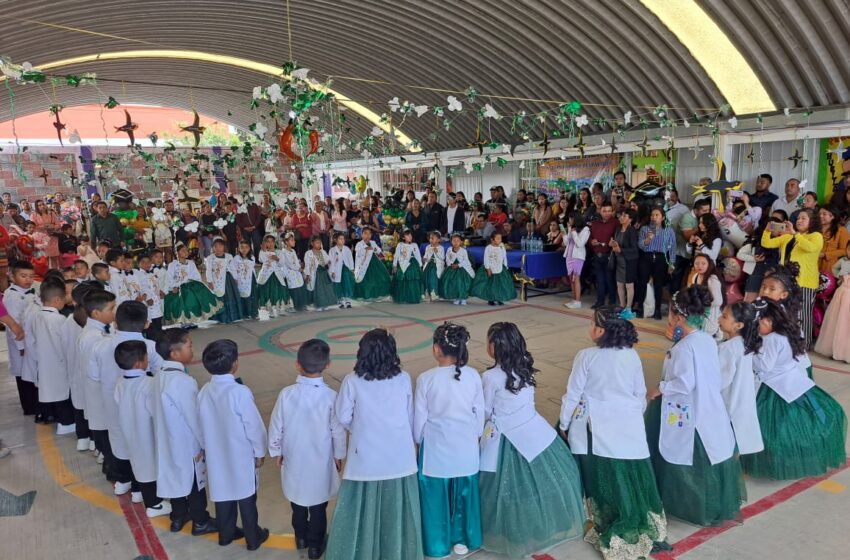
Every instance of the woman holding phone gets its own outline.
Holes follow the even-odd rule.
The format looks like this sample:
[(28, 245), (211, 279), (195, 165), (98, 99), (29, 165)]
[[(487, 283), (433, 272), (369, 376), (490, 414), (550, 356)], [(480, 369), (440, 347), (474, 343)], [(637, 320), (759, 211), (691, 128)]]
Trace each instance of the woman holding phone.
[(634, 305), (637, 317), (642, 318), (644, 314), (644, 304), (648, 288), (648, 282), (652, 278), (655, 306), (653, 319), (662, 320), (661, 308), (663, 289), (673, 268), (676, 257), (676, 237), (672, 228), (668, 227), (664, 210), (660, 207), (651, 209), (649, 222), (640, 228), (638, 239), (638, 247), (641, 256), (638, 261), (638, 277)]

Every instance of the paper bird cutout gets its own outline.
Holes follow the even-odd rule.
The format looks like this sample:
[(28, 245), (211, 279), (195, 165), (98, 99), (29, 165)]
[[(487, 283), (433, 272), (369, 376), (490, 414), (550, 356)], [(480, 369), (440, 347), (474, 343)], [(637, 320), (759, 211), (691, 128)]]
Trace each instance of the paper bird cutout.
[(799, 154), (799, 150), (795, 148), (793, 155), (786, 157), (785, 159), (793, 162), (793, 168), (796, 168), (800, 162), (804, 162), (809, 161), (805, 157)]
[(755, 153), (754, 152), (754, 147), (751, 142), (749, 153), (744, 157), (749, 161), (750, 165), (754, 164)]
[(611, 155), (617, 153), (618, 147), (616, 143), (616, 135), (612, 134), (611, 142), (610, 147), (611, 151)]
[(61, 133), (62, 130), (66, 129), (66, 125), (60, 121), (60, 112), (61, 110), (57, 108), (55, 112), (55, 120), (53, 126), (56, 130), (57, 134), (60, 144), (60, 146), (64, 146)]
[(548, 152), (549, 147), (551, 143), (549, 139), (548, 131), (544, 120), (544, 129), (543, 140), (538, 146), (544, 148), (543, 155), (545, 156)]
[(480, 119), (476, 128), (476, 138), (474, 143), (468, 145), (468, 147), (478, 147), (479, 155), (483, 155), (483, 149), (490, 143), (482, 138)]
[(115, 127), (116, 132), (123, 132), (127, 134), (129, 138), (131, 147), (135, 145), (134, 131), (138, 129), (138, 125), (132, 121), (131, 117), (128, 111), (125, 109), (124, 111), (126, 119), (125, 124), (120, 127)]
[(584, 158), (585, 154), (585, 150), (587, 146), (583, 140), (583, 133), (580, 128), (578, 132), (577, 142), (574, 146), (574, 148), (578, 149), (580, 154), (580, 158)]
[(194, 137), (194, 148), (199, 147), (200, 137), (206, 129), (206, 127), (200, 126), (200, 118), (197, 112), (198, 111), (194, 111), (194, 119), (192, 124), (186, 127), (180, 127), (182, 131), (191, 133)]
[(647, 150), (649, 146), (649, 143), (648, 143), (646, 131), (644, 131), (644, 136), (642, 142), (636, 144), (637, 147), (641, 148), (641, 151), (642, 157), (646, 157), (647, 153)]
[(718, 209), (719, 212), (724, 212), (723, 201), (727, 192), (731, 190), (743, 190), (743, 183), (739, 181), (731, 181), (726, 179), (726, 168), (725, 164), (720, 158), (716, 158), (715, 164), (717, 179), (708, 185), (703, 186), (695, 185), (694, 198), (705, 193), (709, 193), (712, 198), (712, 207)]
[(47, 181), (50, 174), (45, 168), (42, 168), (42, 172), (38, 177), (42, 178), (44, 182), (45, 186), (47, 186)]

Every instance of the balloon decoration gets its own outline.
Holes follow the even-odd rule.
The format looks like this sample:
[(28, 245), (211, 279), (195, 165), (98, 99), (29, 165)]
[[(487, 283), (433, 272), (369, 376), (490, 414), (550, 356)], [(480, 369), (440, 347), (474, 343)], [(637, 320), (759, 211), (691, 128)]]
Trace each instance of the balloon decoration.
[(34, 241), (31, 236), (27, 235), (22, 235), (17, 238), (16, 243), (17, 248), (23, 255), (27, 256), (31, 256), (35, 250), (35, 246)]
[[(292, 143), (296, 140), (296, 135), (303, 137), (304, 133), (303, 129), (297, 129), (292, 120), (281, 132), (279, 138), (279, 152), (295, 163), (302, 161), (302, 157), (295, 152), (295, 147)], [(320, 142), (319, 132), (316, 130), (312, 130), (307, 134), (308, 146), (306, 157), (310, 157), (318, 151)]]
[(368, 185), (368, 181), (365, 176), (360, 175), (355, 182), (356, 192), (362, 194), (366, 189)]

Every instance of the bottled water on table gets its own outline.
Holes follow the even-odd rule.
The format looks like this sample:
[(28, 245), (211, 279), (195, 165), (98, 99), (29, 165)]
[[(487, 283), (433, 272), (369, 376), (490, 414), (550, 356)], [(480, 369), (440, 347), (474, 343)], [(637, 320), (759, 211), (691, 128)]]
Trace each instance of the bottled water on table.
[(522, 237), (521, 240), (521, 250), (523, 251), (527, 251), (528, 241), (526, 237)]

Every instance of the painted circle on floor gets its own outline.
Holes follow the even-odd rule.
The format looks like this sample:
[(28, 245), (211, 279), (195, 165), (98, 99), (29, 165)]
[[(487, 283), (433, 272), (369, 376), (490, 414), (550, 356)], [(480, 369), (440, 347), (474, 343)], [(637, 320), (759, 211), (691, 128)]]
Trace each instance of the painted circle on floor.
[[(313, 314), (310, 318), (285, 324), (268, 331), (259, 338), (258, 344), (265, 351), (288, 358), (295, 358), (299, 344), (309, 339), (316, 338), (326, 341), (331, 346), (333, 360), (356, 360), (356, 347), (363, 333), (378, 327), (387, 328), (391, 333), (397, 329), (412, 329), (416, 334), (414, 339), (418, 342), (398, 347), (398, 354), (405, 354), (429, 348), (432, 344), (432, 335), (437, 326), (429, 321), (413, 317), (382, 313), (361, 313), (350, 315), (335, 314), (321, 315)], [(335, 323), (322, 329), (318, 323), (333, 321)]]

